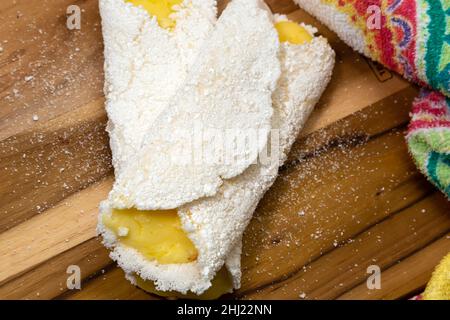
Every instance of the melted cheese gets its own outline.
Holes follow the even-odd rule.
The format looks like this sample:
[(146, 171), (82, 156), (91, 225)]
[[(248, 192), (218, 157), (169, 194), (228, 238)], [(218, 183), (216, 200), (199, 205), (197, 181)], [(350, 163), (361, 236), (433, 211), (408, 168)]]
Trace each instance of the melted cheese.
[[(164, 211), (139, 211), (135, 209), (130, 209), (126, 210), (113, 210), (110, 216), (103, 216), (103, 222), (110, 230), (114, 232), (119, 239), (119, 243), (133, 248), (142, 254), (145, 258), (163, 264), (179, 264), (192, 262), (196, 260), (198, 254), (197, 250), (182, 228), (180, 220), (176, 210)], [(200, 299), (205, 300), (216, 299), (232, 290), (232, 281), (226, 268), (222, 268), (213, 280), (211, 288), (200, 296), (190, 293), (184, 295), (176, 292), (163, 292), (156, 289), (152, 281), (146, 281), (137, 276), (137, 285), (146, 291), (164, 297), (174, 297), (190, 299)]]
[(175, 27), (176, 23), (177, 22), (170, 17), (173, 12), (174, 12), (173, 7), (182, 3), (183, 0), (126, 0), (136, 6), (140, 6), (148, 12), (150, 16), (156, 17), (158, 22), (161, 27), (167, 29), (171, 29)]
[(193, 262), (197, 259), (198, 252), (194, 245), (182, 228), (180, 220), (176, 210), (164, 211), (139, 211), (135, 209), (127, 210), (113, 210), (110, 216), (104, 215), (103, 220), (106, 227), (115, 233), (118, 237), (121, 244), (133, 248), (139, 252), (147, 259), (152, 261), (156, 261), (161, 264), (177, 264)]
[(278, 33), (280, 42), (287, 42), (294, 45), (298, 45), (306, 43), (312, 41), (313, 37), (305, 28), (294, 22), (288, 21), (282, 21), (275, 24), (275, 27)]

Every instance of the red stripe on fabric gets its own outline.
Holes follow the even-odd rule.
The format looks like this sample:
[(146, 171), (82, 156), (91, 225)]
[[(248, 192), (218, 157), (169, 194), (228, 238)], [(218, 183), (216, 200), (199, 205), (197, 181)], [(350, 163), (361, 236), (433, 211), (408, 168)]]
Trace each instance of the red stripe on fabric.
[(447, 112), (444, 108), (441, 108), (433, 106), (428, 102), (425, 101), (421, 101), (421, 102), (413, 104), (412, 113), (415, 114), (426, 113), (430, 114), (434, 116), (445, 116)]
[(438, 128), (440, 127), (450, 129), (450, 121), (444, 120), (435, 120), (431, 121), (421, 120), (415, 120), (417, 121), (413, 121), (410, 125), (410, 131), (412, 131), (420, 129), (425, 129)]

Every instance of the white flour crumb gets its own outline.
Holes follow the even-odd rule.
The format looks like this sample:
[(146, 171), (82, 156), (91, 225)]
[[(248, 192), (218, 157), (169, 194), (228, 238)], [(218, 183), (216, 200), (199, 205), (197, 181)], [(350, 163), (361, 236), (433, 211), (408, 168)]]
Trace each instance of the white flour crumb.
[(119, 227), (118, 232), (118, 236), (122, 237), (126, 237), (128, 235), (129, 231), (129, 229), (125, 227)]
[(39, 120), (39, 116), (35, 114), (35, 115), (32, 116), (32, 120), (34, 121), (38, 121)]

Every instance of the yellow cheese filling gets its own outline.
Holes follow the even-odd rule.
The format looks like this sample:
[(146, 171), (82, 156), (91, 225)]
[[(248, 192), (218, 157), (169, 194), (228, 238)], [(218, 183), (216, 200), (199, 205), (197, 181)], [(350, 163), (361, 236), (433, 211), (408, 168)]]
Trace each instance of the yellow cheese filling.
[(176, 25), (176, 21), (170, 17), (174, 11), (173, 9), (174, 5), (178, 5), (182, 3), (183, 0), (125, 0), (137, 6), (141, 6), (148, 12), (150, 16), (155, 16), (159, 24), (162, 28), (169, 29), (173, 29)]
[[(181, 4), (184, 0), (125, 0), (137, 6), (140, 6), (148, 12), (150, 16), (155, 16), (161, 28), (172, 29), (176, 26), (176, 21), (170, 17), (173, 12), (174, 14), (174, 6)], [(297, 45), (309, 42), (314, 38), (305, 28), (294, 22), (288, 21), (282, 21), (274, 24), (279, 36), (280, 42), (288, 42), (292, 44)]]
[(291, 44), (298, 45), (306, 43), (312, 41), (313, 37), (305, 28), (298, 24), (294, 22), (288, 21), (282, 21), (275, 24), (275, 27), (278, 33), (280, 42), (287, 42)]
[[(160, 211), (140, 211), (135, 209), (119, 210), (114, 209), (109, 217), (108, 215), (103, 216), (103, 222), (108, 229), (115, 233), (122, 245), (133, 248), (139, 252), (147, 259), (151, 261), (155, 261), (161, 264), (180, 264), (194, 262), (197, 258), (198, 252), (194, 245), (182, 228), (181, 222), (176, 210)], [(157, 290), (152, 281), (145, 281), (137, 277), (137, 285), (146, 291), (165, 297), (174, 297), (190, 299), (215, 299), (232, 290), (232, 280), (226, 268), (222, 268), (213, 280), (211, 288), (207, 290), (203, 295), (198, 296), (192, 293), (184, 295), (176, 292), (162, 292)]]
[(117, 235), (121, 244), (135, 249), (143, 255), (147, 260), (156, 261), (161, 264), (179, 264), (192, 262), (196, 260), (198, 255), (197, 250), (182, 228), (180, 219), (176, 210), (162, 211), (139, 211), (135, 209), (129, 209), (125, 210), (113, 210), (111, 216), (105, 215), (103, 219), (105, 226)]

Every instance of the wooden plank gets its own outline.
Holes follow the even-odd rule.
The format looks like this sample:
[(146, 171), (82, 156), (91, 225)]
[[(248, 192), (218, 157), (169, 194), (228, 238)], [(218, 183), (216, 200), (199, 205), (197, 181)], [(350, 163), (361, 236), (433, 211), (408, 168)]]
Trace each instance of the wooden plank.
[(119, 268), (113, 267), (110, 272), (100, 275), (92, 281), (87, 283), (87, 285), (83, 287), (81, 291), (74, 291), (60, 297), (60, 299), (77, 300), (114, 300), (118, 299), (137, 300), (158, 300), (158, 298), (147, 293), (133, 286), (125, 279), (123, 271)]
[[(64, 115), (103, 96), (103, 46), (97, 0), (80, 1), (62, 0), (47, 0), (44, 5), (41, 1), (20, 1), (8, 0), (0, 2), (0, 37), (3, 51), (0, 55), (0, 141), (25, 131), (32, 130), (41, 123), (53, 119), (59, 115)], [(81, 29), (72, 31), (66, 28), (66, 8), (74, 3), (83, 10)], [(39, 115), (39, 122), (32, 119), (34, 114)], [(26, 77), (34, 77), (26, 82)]]
[(288, 14), (296, 10), (298, 10), (298, 6), (293, 2), (292, 1), (280, 0), (267, 0), (266, 2), (269, 6), (272, 11), (281, 14)]
[(423, 290), (424, 284), (428, 282), (435, 267), (438, 265), (442, 258), (450, 252), (450, 234), (446, 235), (428, 246), (382, 272), (382, 290), (368, 290), (366, 284), (361, 284), (338, 298), (343, 300), (358, 299), (383, 299), (387, 300), (403, 298), (411, 298), (411, 293), (418, 293)]
[(313, 132), (305, 136), (302, 132), (293, 146), (285, 167), (290, 167), (303, 159), (327, 150), (327, 148), (341, 144), (354, 144), (362, 143), (371, 138), (396, 128), (405, 126), (409, 121), (409, 112), (413, 99), (417, 96), (418, 92), (414, 87), (408, 87), (392, 95), (380, 100), (360, 111), (354, 113), (350, 116), (336, 121), (331, 125)]
[(22, 133), (0, 142), (0, 158), (2, 179), (0, 179), (0, 233), (15, 226), (28, 219), (52, 207), (65, 198), (82, 190), (93, 183), (102, 179), (112, 172), (110, 153), (105, 126), (106, 117), (103, 108), (103, 98), (78, 109), (69, 116), (61, 115), (47, 122), (41, 127), (35, 131)]
[[(416, 170), (407, 152), (402, 132), (394, 131), (376, 137), (361, 145), (353, 146), (353, 138), (348, 136), (346, 145), (342, 139), (340, 144), (311, 155), (294, 167), (286, 170), (261, 202), (254, 219), (247, 231), (250, 235), (246, 239), (244, 247), (243, 269), (251, 272), (270, 273), (271, 279), (278, 279), (293, 272), (309, 260), (314, 259), (332, 248), (334, 242), (340, 243), (352, 237), (368, 227), (384, 219), (391, 214), (408, 207), (425, 197), (433, 190)], [(267, 284), (267, 277), (247, 279), (243, 277), (243, 291), (257, 288)], [(281, 266), (277, 261), (284, 261)], [(438, 209), (445, 212), (444, 207)]]
[(69, 0), (49, 0), (44, 4), (40, 1), (8, 1), (0, 2), (0, 45), (4, 51), (0, 55), (0, 160), (1, 166), (0, 193), (0, 232), (12, 227), (51, 207), (68, 196), (101, 179), (111, 171), (107, 136), (104, 130), (106, 118), (103, 106), (103, 47), (97, 1), (76, 2), (83, 9), (81, 30), (69, 31), (66, 26), (66, 8), (75, 3)]
[[(284, 279), (268, 286), (264, 286), (250, 292), (244, 293), (243, 297), (247, 299), (319, 299), (335, 299), (347, 292), (348, 297), (358, 298), (367, 297), (368, 288), (362, 289), (366, 285), (367, 273), (367, 268), (372, 265), (378, 265), (382, 270), (382, 286), (380, 290), (376, 290), (376, 295), (394, 298), (402, 298), (405, 292), (399, 284), (406, 285), (415, 290), (423, 286), (428, 281), (429, 271), (438, 263), (443, 251), (448, 252), (450, 248), (450, 241), (446, 239), (441, 241), (440, 254), (431, 260), (423, 261), (421, 266), (415, 272), (416, 278), (410, 279), (392, 279), (392, 274), (407, 272), (410, 264), (400, 266), (397, 263), (436, 240), (436, 235), (445, 236), (450, 229), (450, 218), (442, 212), (440, 206), (444, 205), (450, 210), (450, 206), (441, 194), (436, 193), (400, 212), (388, 217), (380, 223), (353, 237), (348, 238), (342, 245), (336, 245), (337, 249), (324, 249), (320, 256), (309, 263), (298, 265), (296, 270), (285, 275)], [(391, 281), (395, 281), (402, 295), (393, 290)], [(430, 252), (436, 255), (436, 250)], [(427, 253), (426, 249), (423, 255)]]
[[(434, 266), (448, 248), (448, 202), (418, 173), (407, 152), (403, 136), (412, 100), (418, 91), (399, 77), (377, 69), (337, 39), (336, 35), (320, 25), (288, 0), (269, 0), (268, 4), (276, 12), (287, 14), (291, 19), (316, 25), (322, 35), (326, 36), (337, 53), (337, 62), (332, 83), (322, 98), (281, 172), (280, 177), (261, 203), (245, 236), (243, 262), (243, 286), (235, 297), (252, 299), (262, 297), (296, 299), (304, 292), (307, 298), (402, 298), (422, 288)], [(0, 55), (0, 253), (0, 298), (15, 299), (52, 298), (85, 299), (154, 299), (127, 282), (119, 269), (115, 268), (95, 237), (95, 228), (98, 203), (105, 198), (113, 180), (110, 161), (103, 93), (103, 51), (97, 0), (76, 2), (83, 10), (81, 31), (69, 31), (65, 26), (65, 10), (72, 2), (65, 0), (48, 0), (43, 11), (41, 2), (5, 0), (0, 3), (0, 45), (4, 50)], [(375, 256), (383, 270), (383, 289), (374, 293), (365, 290), (366, 265)], [(69, 264), (80, 265), (84, 279), (82, 292), (72, 292), (65, 287), (66, 270)], [(227, 1), (220, 1), (220, 10)]]
[(74, 195), (55, 207), (7, 231), (0, 234), (0, 268), (0, 284), (4, 283), (57, 255), (95, 237), (99, 202), (105, 199), (107, 194), (111, 187), (112, 179), (110, 178), (102, 182), (94, 185)]
[(68, 277), (67, 268), (72, 265), (80, 267), (82, 279), (86, 280), (93, 274), (98, 273), (113, 262), (108, 258), (109, 252), (103, 246), (98, 239), (93, 238), (55, 256), (35, 266), (25, 273), (0, 286), (0, 297), (3, 299), (52, 299), (62, 294), (68, 290), (66, 283)]

